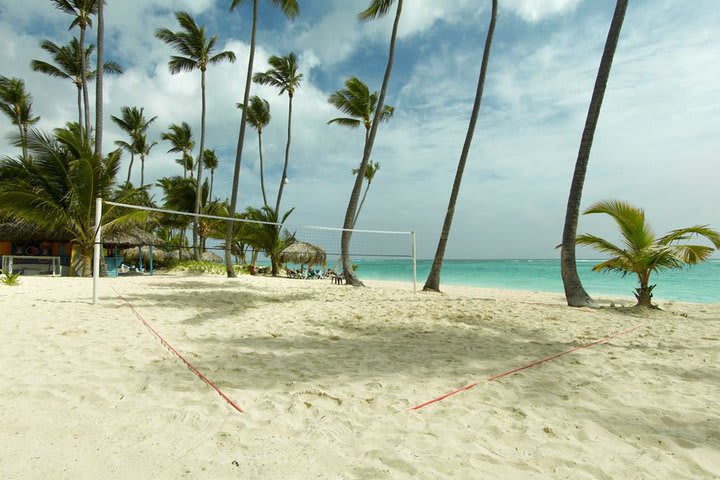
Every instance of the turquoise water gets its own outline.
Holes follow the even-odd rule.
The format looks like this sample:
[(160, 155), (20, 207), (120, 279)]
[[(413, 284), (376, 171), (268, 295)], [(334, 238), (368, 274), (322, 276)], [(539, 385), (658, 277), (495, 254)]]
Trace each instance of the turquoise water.
[[(553, 292), (563, 292), (559, 260), (444, 260), (440, 285), (455, 285)], [(680, 270), (653, 273), (650, 284), (658, 284), (653, 293), (656, 300), (672, 300), (702, 303), (720, 303), (720, 260), (713, 260)], [(598, 273), (591, 270), (598, 260), (579, 260), (577, 266), (583, 285), (590, 295), (616, 295), (633, 299), (633, 293), (637, 282), (635, 276), (623, 276), (617, 273)], [(412, 281), (412, 268), (410, 260), (356, 260), (359, 266), (357, 273), (360, 278), (380, 280)], [(430, 270), (432, 260), (417, 260), (417, 288), (421, 288)]]

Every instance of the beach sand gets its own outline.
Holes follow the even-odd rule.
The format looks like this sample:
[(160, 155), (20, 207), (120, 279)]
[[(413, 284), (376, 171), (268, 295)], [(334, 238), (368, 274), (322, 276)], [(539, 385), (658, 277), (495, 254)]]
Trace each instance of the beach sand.
[[(720, 305), (659, 302), (664, 311), (645, 314), (613, 308), (571, 309), (559, 294), (448, 287), (445, 294), (413, 293), (410, 285), (374, 282), (364, 289), (333, 285), (328, 281), (275, 278), (160, 275), (101, 280), (100, 305), (92, 306), (92, 279), (26, 277), (18, 287), (0, 286), (0, 386), (0, 479), (525, 479), (720, 479)], [(121, 296), (180, 353), (245, 411), (240, 414), (194, 374), (144, 326)], [(492, 382), (486, 378), (639, 325), (634, 331)], [(407, 409), (474, 382), (479, 385), (413, 412)], [(627, 298), (603, 300), (628, 306), (635, 302)]]

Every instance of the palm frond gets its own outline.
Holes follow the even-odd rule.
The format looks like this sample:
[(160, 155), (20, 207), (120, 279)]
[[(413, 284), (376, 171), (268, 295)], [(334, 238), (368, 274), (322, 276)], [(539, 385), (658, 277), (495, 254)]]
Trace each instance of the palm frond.
[(358, 15), (359, 21), (366, 21), (378, 18), (383, 17), (388, 13), (394, 2), (394, 0), (372, 0), (370, 6), (365, 10)]

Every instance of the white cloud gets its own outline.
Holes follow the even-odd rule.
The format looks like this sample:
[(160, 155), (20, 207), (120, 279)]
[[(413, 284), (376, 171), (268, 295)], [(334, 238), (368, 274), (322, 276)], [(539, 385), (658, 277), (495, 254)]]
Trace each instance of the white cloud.
[(527, 22), (533, 23), (538, 22), (548, 17), (568, 12), (574, 10), (580, 2), (580, 0), (507, 0), (502, 3), (502, 7), (511, 11)]

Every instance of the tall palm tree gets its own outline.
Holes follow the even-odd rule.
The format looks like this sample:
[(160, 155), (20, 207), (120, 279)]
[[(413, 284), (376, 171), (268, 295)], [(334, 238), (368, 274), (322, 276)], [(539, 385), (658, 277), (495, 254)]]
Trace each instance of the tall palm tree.
[[(77, 26), (80, 30), (80, 51), (85, 50), (85, 39), (87, 27), (92, 27), (92, 20), (91, 16), (97, 13), (98, 9), (98, 0), (50, 0), (60, 10), (74, 16), (74, 18), (70, 26), (71, 29)], [(81, 86), (85, 109), (85, 132), (86, 140), (90, 143), (90, 119), (89, 100), (87, 84), (87, 78), (83, 76), (81, 79)], [(78, 55), (81, 65), (81, 71), (88, 71), (87, 62), (88, 58)]]
[(644, 211), (625, 202), (619, 201), (607, 200), (598, 202), (587, 209), (584, 214), (604, 213), (611, 216), (618, 226), (623, 239), (623, 246), (619, 247), (609, 241), (596, 236), (587, 234), (579, 235), (576, 240), (577, 244), (590, 246), (605, 254), (610, 255), (610, 258), (594, 266), (593, 271), (617, 271), (623, 274), (633, 273), (637, 275), (639, 286), (634, 294), (640, 306), (651, 307), (652, 291), (656, 285), (648, 285), (651, 273), (699, 263), (708, 259), (714, 251), (712, 247), (701, 245), (690, 245), (677, 243), (699, 235), (711, 241), (716, 248), (720, 248), (720, 234), (706, 225), (701, 225), (673, 230), (663, 237), (657, 238), (645, 220)]
[(97, 67), (96, 82), (96, 97), (95, 101), (96, 109), (96, 116), (95, 153), (98, 157), (102, 157), (103, 135), (104, 122), (103, 124), (104, 108), (103, 87), (104, 71), (103, 67), (104, 61), (104, 6), (105, 0), (102, 0), (97, 3), (97, 42), (96, 63)]
[(30, 93), (25, 90), (25, 84), (23, 80), (18, 78), (8, 78), (0, 75), (0, 108), (8, 117), (13, 124), (18, 127), (20, 137), (23, 158), (28, 159), (27, 141), (28, 130), (30, 126), (36, 124), (40, 119), (40, 117), (34, 117), (31, 112), (32, 104), (32, 97)]
[[(390, 42), (388, 59), (382, 84), (369, 135), (365, 144), (363, 155), (349, 201), (344, 220), (343, 226), (344, 230), (341, 236), (341, 257), (346, 283), (355, 286), (363, 286), (362, 282), (358, 279), (353, 270), (349, 254), (350, 243), (352, 235), (351, 229), (357, 210), (360, 193), (365, 173), (371, 154), (378, 127), (383, 115), (385, 98), (392, 70), (399, 21), (402, 13), (403, 0), (397, 0), (397, 4)], [(359, 14), (359, 20), (364, 21), (386, 16), (395, 0), (371, 0), (369, 7)]]
[(299, 87), (304, 74), (298, 72), (297, 57), (292, 51), (284, 57), (279, 57), (274, 55), (269, 58), (268, 63), (272, 68), (265, 72), (258, 72), (253, 77), (253, 81), (261, 85), (269, 85), (279, 89), (279, 94), (288, 93), (288, 114), (287, 141), (285, 151), (285, 157), (283, 173), (279, 183), (278, 193), (275, 210), (276, 213), (280, 211), (281, 200), (284, 187), (287, 179), (287, 175), (291, 137), (292, 103), (295, 92)]
[[(73, 238), (73, 258), (82, 257), (82, 275), (89, 275), (95, 235), (94, 220), (95, 197), (109, 198), (112, 194), (114, 181), (120, 166), (120, 151), (115, 151), (100, 159), (95, 155), (83, 134), (83, 129), (75, 124), (62, 129), (56, 129), (52, 135), (31, 128), (28, 137), (28, 146), (32, 159), (4, 157), (0, 161), (0, 215), (9, 215), (15, 220), (29, 225), (45, 233), (57, 233)], [(102, 227), (110, 229), (127, 222), (143, 220), (148, 216), (145, 212), (137, 211), (120, 215), (117, 208), (111, 207), (104, 211)], [(137, 196), (137, 191), (129, 189), (114, 199), (122, 203)]]
[[(236, 153), (231, 192), (231, 198), (228, 216), (235, 218), (237, 203), (237, 196), (246, 124), (246, 110), (242, 111)], [(247, 105), (249, 101), (249, 95), (253, 71), (256, 42), (256, 35), (258, 4), (258, 0), (253, 0), (253, 8), (250, 47), (245, 85), (242, 104)], [(231, 249), (233, 243), (234, 221), (228, 221), (226, 226), (225, 245), (225, 255), (226, 273), (229, 278), (235, 278), (236, 274), (232, 266)], [(280, 7), (287, 18), (294, 19), (299, 13), (299, 8), (297, 0), (271, 0), (273, 4)], [(243, 0), (231, 0), (230, 12), (234, 10), (241, 4)]]
[(141, 176), (140, 187), (144, 186), (144, 166), (146, 157), (154, 146), (157, 145), (157, 142), (148, 143), (147, 135), (143, 134), (135, 140), (135, 149), (140, 156), (141, 162)]
[(432, 266), (424, 286), (423, 291), (440, 291), (440, 275), (446, 247), (451, 227), (458, 195), (467, 159), (473, 138), (481, 104), (496, 21), (498, 4), (497, 0), (492, 0), (491, 17), (487, 33), (476, 92), (476, 94), (465, 140), (460, 157), (444, 222)]
[[(155, 33), (156, 37), (177, 50), (180, 55), (173, 55), (168, 63), (169, 69), (172, 74), (192, 71), (196, 69), (201, 71), (201, 91), (202, 101), (200, 151), (197, 164), (196, 185), (202, 185), (202, 176), (205, 133), (206, 103), (206, 94), (205, 75), (208, 65), (224, 62), (234, 63), (236, 56), (232, 51), (223, 51), (213, 55), (217, 38), (216, 34), (206, 39), (205, 26), (198, 26), (189, 13), (181, 11), (174, 13), (182, 29), (176, 33), (166, 28), (157, 29)], [(193, 230), (194, 252), (196, 261), (200, 261), (200, 251), (198, 247), (198, 232), (199, 216), (201, 205), (201, 189), (198, 189), (195, 205), (195, 214)]]
[[(353, 220), (352, 228), (354, 229), (361, 210), (366, 198), (368, 191), (373, 180), (377, 172), (380, 168), (380, 164), (376, 162), (370, 161), (367, 166), (365, 173), (365, 180), (367, 181), (366, 188), (364, 192), (355, 216)], [(356, 175), (359, 173), (359, 169), (353, 169), (353, 174)]]
[(130, 142), (120, 141), (116, 141), (115, 144), (127, 150), (131, 156), (126, 183), (130, 183), (131, 173), (134, 161), (135, 154), (139, 153), (135, 147), (140, 137), (144, 135), (150, 126), (157, 118), (157, 115), (146, 121), (144, 114), (144, 108), (124, 106), (121, 109), (121, 117), (111, 116), (112, 121), (124, 132), (128, 134), (130, 138)]
[[(193, 156), (184, 156), (175, 160), (175, 163), (183, 167), (183, 178), (187, 178), (187, 173), (194, 171), (195, 162)], [(189, 210), (193, 210), (194, 207)], [(191, 177), (193, 176), (191, 172)]]
[(214, 149), (206, 149), (203, 156), (204, 166), (206, 168), (210, 171), (211, 176), (208, 197), (212, 201), (212, 193), (214, 181), (214, 174), (218, 166), (218, 160), (217, 155)]
[[(345, 88), (337, 91), (330, 95), (328, 99), (329, 102), (348, 116), (331, 119), (326, 123), (331, 124), (335, 123), (341, 126), (352, 128), (365, 127), (365, 143), (367, 143), (372, 125), (372, 117), (377, 107), (378, 96), (378, 92), (370, 93), (368, 86), (356, 77), (351, 77), (345, 83)], [(387, 121), (394, 115), (394, 107), (389, 105), (384, 105), (381, 114), (381, 121)]]
[[(271, 119), (270, 108), (269, 102), (256, 95), (250, 99), (250, 106), (244, 114), (248, 123), (257, 130), (258, 134), (260, 169), (260, 182), (264, 205), (268, 205), (265, 189), (264, 180), (264, 170), (262, 150), (262, 131), (269, 123)], [(237, 103), (237, 108), (244, 109), (243, 103)]]
[(168, 128), (168, 132), (161, 134), (161, 139), (171, 142), (171, 147), (167, 153), (181, 153), (182, 157), (178, 161), (184, 168), (184, 178), (189, 167), (192, 168), (192, 151), (195, 145), (190, 125), (186, 121), (179, 124), (171, 124)]
[(586, 172), (595, 131), (598, 121), (605, 92), (628, 3), (628, 0), (617, 0), (616, 6), (609, 30), (597, 75), (580, 144), (567, 205), (561, 248), (561, 272), (566, 298), (568, 305), (578, 307), (595, 305), (592, 299), (584, 289), (576, 268), (576, 250), (575, 246), (578, 220)]
[[(75, 84), (77, 92), (78, 121), (82, 127), (83, 122), (82, 93), (83, 83), (96, 77), (96, 70), (88, 71), (83, 68), (94, 50), (94, 45), (89, 45), (84, 51), (84, 56), (80, 54), (81, 50), (80, 43), (77, 38), (73, 38), (68, 45), (60, 46), (48, 40), (41, 41), (41, 48), (50, 54), (55, 64), (37, 60), (31, 60), (31, 68), (35, 71), (44, 73), (52, 77), (68, 79)], [(110, 74), (121, 74), (124, 69), (114, 61), (106, 61), (103, 65), (103, 72)], [(90, 137), (85, 135), (86, 140)]]

